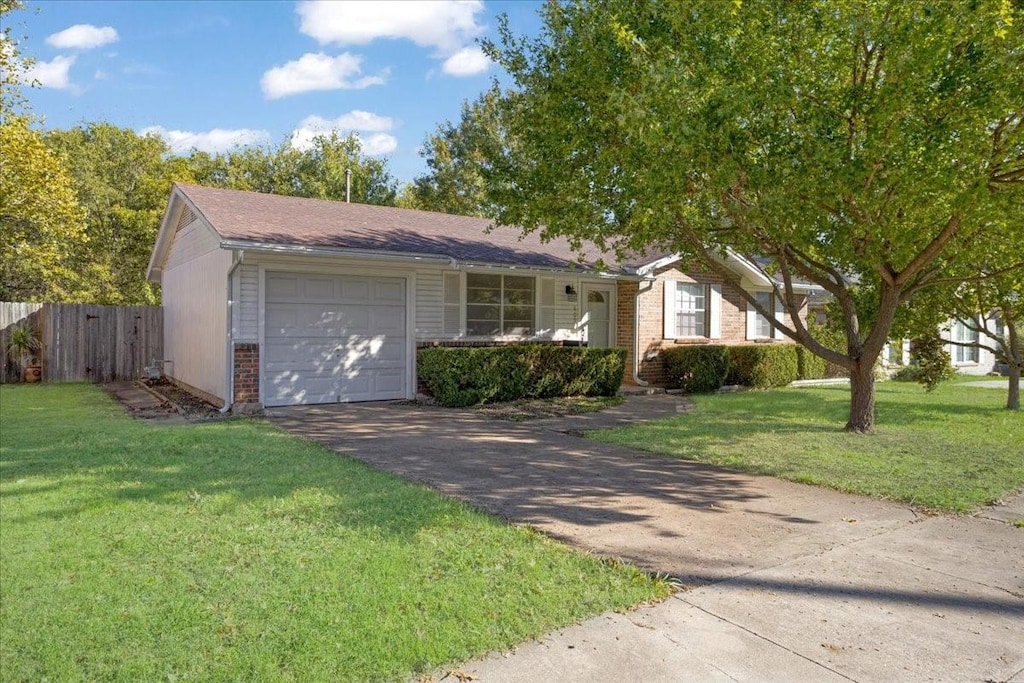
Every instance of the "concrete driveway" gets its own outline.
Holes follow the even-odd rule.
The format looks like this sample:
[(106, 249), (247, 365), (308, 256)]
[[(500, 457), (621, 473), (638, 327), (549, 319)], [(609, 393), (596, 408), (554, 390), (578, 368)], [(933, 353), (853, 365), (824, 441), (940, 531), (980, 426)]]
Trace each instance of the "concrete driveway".
[(675, 414), (688, 408), (684, 400), (665, 395), (631, 397), (624, 405), (598, 414), (514, 424), (471, 413), (383, 403), (273, 409), (269, 416), (277, 425), (396, 474), (469, 501), (515, 523), (528, 524), (584, 550), (620, 558), (673, 577), (689, 588), (660, 604), (625, 614), (604, 615), (507, 652), (461, 666), (459, 671), (482, 681), (887, 680), (1024, 681), (1024, 531), (1007, 522), (1024, 517), (1024, 496), (973, 518), (921, 517), (908, 507), (651, 455), (574, 436), (582, 430)]

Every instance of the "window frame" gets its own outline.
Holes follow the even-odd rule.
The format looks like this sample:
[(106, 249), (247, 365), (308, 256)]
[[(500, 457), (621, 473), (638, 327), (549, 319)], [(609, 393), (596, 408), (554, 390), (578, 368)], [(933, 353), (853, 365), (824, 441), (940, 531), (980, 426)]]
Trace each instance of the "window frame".
[[(722, 283), (666, 279), (663, 294), (663, 338), (671, 340), (708, 340), (721, 338), (722, 296)], [(680, 306), (682, 299), (681, 293), (684, 287), (701, 287), (704, 307), (695, 311), (703, 313), (701, 322), (703, 334), (695, 335), (680, 334), (679, 317), (683, 312)]]
[[(963, 365), (977, 365), (980, 361), (980, 353), (978, 344), (979, 338), (978, 331), (967, 326), (961, 320), (955, 320), (950, 333), (950, 341), (955, 343), (950, 344), (950, 351), (951, 363), (958, 366)], [(971, 342), (968, 346), (962, 344)]]

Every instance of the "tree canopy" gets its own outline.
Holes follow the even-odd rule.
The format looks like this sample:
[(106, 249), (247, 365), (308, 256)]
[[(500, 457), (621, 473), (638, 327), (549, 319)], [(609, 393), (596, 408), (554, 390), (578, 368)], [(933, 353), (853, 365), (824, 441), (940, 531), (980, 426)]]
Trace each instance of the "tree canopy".
[(193, 176), (186, 159), (170, 156), (166, 143), (157, 136), (141, 136), (131, 130), (106, 123), (89, 123), (66, 130), (53, 130), (42, 134), (47, 146), (62, 158), (72, 177), (78, 201), (86, 212), (88, 241), (74, 247), (92, 266), (93, 303), (122, 305), (154, 304), (159, 302), (159, 291), (145, 279), (146, 269), (159, 224), (173, 181), (191, 181)]
[(191, 154), (190, 163), (199, 184), (242, 190), (323, 199), (344, 200), (346, 196), (346, 170), (351, 170), (351, 202), (394, 206), (398, 189), (385, 160), (364, 155), (358, 137), (354, 135), (343, 136), (333, 133), (315, 137), (308, 148), (298, 149), (287, 140), (273, 148), (255, 147), (240, 148), (224, 154), (214, 155), (199, 152)]
[[(796, 3), (774, 0), (756, 2), (603, 0), (595, 3), (550, 3), (542, 11), (544, 29), (539, 39), (517, 39), (503, 22), (500, 41), (485, 48), (513, 77), (499, 105), (501, 124), (510, 141), (483, 168), (498, 221), (625, 250), (665, 247), (698, 260), (729, 282), (737, 279), (718, 258), (725, 249), (767, 256), (769, 270), (782, 278), (777, 297), (793, 316), (790, 325), (761, 310), (782, 332), (851, 374), (850, 431), (874, 431), (874, 364), (888, 338), (896, 310), (923, 288), (969, 276), (970, 267), (994, 252), (1019, 252), (1024, 230), (1006, 217), (1021, 213), (1024, 178), (1024, 19), (1020, 9), (1003, 0), (954, 3), (836, 0)], [(803, 302), (791, 285), (798, 278), (815, 283), (836, 298), (847, 340), (847, 353), (833, 351), (813, 337), (795, 314)], [(762, 308), (752, 295), (744, 294), (751, 306)]]
[(83, 271), (87, 269), (79, 250), (87, 241), (84, 212), (77, 202), (72, 180), (59, 157), (45, 145), (40, 134), (31, 128), (27, 117), (8, 114), (0, 125), (0, 301), (88, 301), (92, 292)]
[(408, 203), (415, 208), (461, 215), (484, 216), (489, 212), (483, 169), (487, 159), (486, 149), (504, 143), (496, 108), (500, 94), (492, 89), (472, 103), (464, 102), (459, 123), (443, 122), (425, 141), (421, 154), (426, 160), (429, 172), (417, 177), (409, 190), (410, 199)]

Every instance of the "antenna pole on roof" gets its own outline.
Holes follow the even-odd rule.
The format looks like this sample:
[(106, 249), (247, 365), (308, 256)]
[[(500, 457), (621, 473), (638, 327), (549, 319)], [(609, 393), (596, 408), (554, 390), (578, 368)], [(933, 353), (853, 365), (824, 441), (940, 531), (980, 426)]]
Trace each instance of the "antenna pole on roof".
[(346, 180), (346, 203), (350, 203), (351, 185), (351, 177), (352, 171), (348, 167), (345, 172)]

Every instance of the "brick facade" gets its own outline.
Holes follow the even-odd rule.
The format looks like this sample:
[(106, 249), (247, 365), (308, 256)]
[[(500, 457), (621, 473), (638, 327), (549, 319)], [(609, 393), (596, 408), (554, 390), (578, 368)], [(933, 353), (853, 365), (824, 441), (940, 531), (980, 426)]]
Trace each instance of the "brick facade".
[[(637, 337), (640, 360), (640, 378), (656, 386), (665, 386), (667, 379), (660, 351), (676, 345), (691, 344), (716, 344), (735, 345), (751, 343), (746, 337), (746, 302), (736, 287), (723, 283), (721, 279), (697, 268), (685, 271), (673, 266), (657, 271), (655, 280), (637, 283), (620, 281), (618, 285), (617, 327), (619, 346), (627, 350), (626, 379), (631, 380), (633, 366), (634, 300), (639, 309), (639, 333)], [(664, 334), (664, 293), (666, 280), (696, 283), (722, 285), (721, 337), (716, 339), (665, 339)], [(785, 343), (790, 340), (786, 339), (769, 343)], [(806, 317), (806, 307), (800, 316)]]
[(255, 343), (235, 343), (233, 357), (234, 396), (233, 400), (235, 404), (256, 404), (260, 403), (259, 386), (260, 373), (259, 350), (259, 345)]

